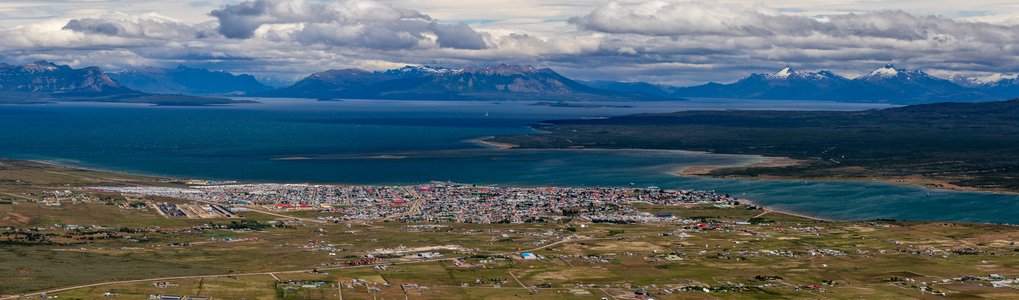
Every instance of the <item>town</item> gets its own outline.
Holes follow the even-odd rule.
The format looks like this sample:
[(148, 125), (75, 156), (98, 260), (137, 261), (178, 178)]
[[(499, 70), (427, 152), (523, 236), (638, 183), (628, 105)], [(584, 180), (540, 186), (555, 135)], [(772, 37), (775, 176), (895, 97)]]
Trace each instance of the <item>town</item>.
[[(434, 182), (426, 185), (406, 186), (361, 186), (282, 184), (254, 184), (178, 187), (91, 187), (90, 191), (119, 193), (134, 197), (152, 196), (177, 198), (205, 203), (209, 214), (232, 215), (228, 210), (242, 210), (250, 208), (277, 211), (311, 210), (336, 213), (318, 218), (325, 221), (351, 221), (452, 222), (485, 224), (502, 223), (556, 222), (576, 218), (593, 222), (618, 223), (639, 223), (671, 220), (671, 216), (659, 216), (635, 209), (633, 204), (662, 205), (671, 206), (709, 203), (728, 207), (741, 205), (741, 200), (729, 195), (708, 191), (664, 190), (656, 187), (638, 188), (576, 187), (506, 187)], [(184, 215), (184, 211), (171, 204), (160, 204), (159, 211), (166, 215)]]

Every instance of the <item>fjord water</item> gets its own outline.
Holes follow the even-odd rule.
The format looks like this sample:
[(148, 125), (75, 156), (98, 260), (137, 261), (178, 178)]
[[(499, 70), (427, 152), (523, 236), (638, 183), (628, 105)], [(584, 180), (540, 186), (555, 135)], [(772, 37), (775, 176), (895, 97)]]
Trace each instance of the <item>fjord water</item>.
[(759, 157), (656, 150), (505, 150), (482, 146), (469, 140), (487, 136), (534, 133), (527, 125), (545, 120), (599, 117), (624, 114), (701, 109), (795, 109), (858, 110), (883, 107), (879, 105), (800, 101), (700, 100), (677, 102), (612, 103), (613, 107), (590, 108), (531, 106), (524, 102), (470, 102), (349, 100), (337, 102), (259, 99), (260, 104), (208, 107), (158, 107), (141, 105), (88, 103), (0, 106), (0, 157), (51, 161), (92, 168), (175, 177), (266, 182), (307, 182), (372, 184), (411, 184), (439, 180), (473, 183), (515, 185), (642, 186), (712, 190), (744, 196), (762, 205), (826, 218), (863, 220), (876, 218), (1003, 223), (1019, 224), (1019, 196), (989, 193), (934, 191), (921, 187), (878, 183), (778, 181), (689, 178), (672, 175), (676, 170), (693, 165), (734, 165), (756, 161)]

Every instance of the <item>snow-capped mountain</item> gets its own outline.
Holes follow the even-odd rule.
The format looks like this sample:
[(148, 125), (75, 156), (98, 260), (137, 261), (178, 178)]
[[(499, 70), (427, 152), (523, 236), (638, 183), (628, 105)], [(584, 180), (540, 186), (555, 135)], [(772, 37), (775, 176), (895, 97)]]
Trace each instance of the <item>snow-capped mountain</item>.
[(767, 76), (768, 79), (776, 81), (785, 80), (787, 81), (792, 80), (810, 80), (815, 81), (838, 80), (844, 80), (845, 78), (828, 71), (823, 70), (818, 72), (809, 72), (799, 71), (788, 66), (773, 74)]
[(672, 89), (674, 95), (682, 97), (735, 98), (762, 99), (782, 99), (797, 100), (822, 99), (830, 90), (840, 89), (851, 81), (846, 78), (828, 71), (810, 72), (796, 70), (790, 67), (786, 67), (772, 74), (752, 74), (732, 84), (711, 83), (699, 86)]
[(953, 101), (976, 101), (995, 100), (992, 96), (961, 86), (950, 81), (932, 76), (921, 70), (910, 70), (902, 68), (897, 68), (892, 65), (886, 65), (863, 76), (853, 79), (853, 84), (846, 89), (836, 91), (832, 96), (838, 100), (878, 100), (903, 103), (919, 103)]
[[(893, 78), (903, 76), (910, 77), (910, 71), (903, 69), (896, 69), (893, 65), (889, 64), (881, 68), (876, 69), (866, 76), (862, 77), (868, 79), (889, 78)], [(914, 74), (922, 76), (926, 74)]]
[(961, 86), (968, 87), (997, 86), (1011, 84), (1019, 80), (1019, 74), (989, 74), (991, 75), (973, 76), (952, 75), (949, 80)]
[(71, 95), (101, 95), (127, 93), (134, 92), (122, 86), (97, 67), (89, 67), (78, 69), (74, 69), (66, 65), (59, 65), (46, 61), (37, 61), (32, 63), (21, 65), (10, 65), (0, 62), (0, 92), (14, 92)]
[(972, 77), (960, 76), (953, 76), (950, 80), (962, 86), (981, 91), (985, 93), (1004, 98), (1019, 98), (1019, 74), (992, 74), (981, 76)]
[(59, 65), (45, 61), (39, 61), (22, 65), (11, 65), (0, 62), (0, 103), (32, 103), (50, 101), (88, 101), (111, 102), (151, 103), (163, 105), (198, 105), (225, 104), (241, 102), (228, 99), (179, 95), (168, 95), (150, 94), (134, 90), (119, 83), (98, 67), (73, 68), (67, 65)]
[(600, 89), (581, 84), (547, 68), (503, 64), (489, 67), (467, 67), (459, 69), (435, 67), (409, 66), (390, 70), (373, 72), (357, 69), (331, 70), (311, 75), (288, 87), (262, 93), (256, 95), (271, 97), (294, 97), (330, 99), (335, 98), (388, 99), (423, 99), (474, 100), (510, 99), (529, 100), (595, 100), (644, 99), (658, 96), (633, 93), (625, 93)]
[(396, 69), (387, 70), (382, 73), (386, 76), (390, 76), (394, 78), (407, 78), (431, 76), (442, 74), (446, 74), (455, 71), (447, 68), (427, 66), (406, 66)]
[(893, 65), (889, 64), (875, 70), (866, 75), (856, 78), (856, 80), (875, 81), (882, 81), (895, 80), (909, 82), (936, 81), (949, 81), (934, 77), (921, 70), (910, 70), (902, 68), (897, 68)]
[(851, 79), (826, 71), (812, 72), (798, 71), (790, 67), (786, 67), (777, 72), (769, 74), (753, 74), (731, 84), (711, 83), (699, 86), (672, 89), (674, 95), (683, 97), (813, 100), (830, 100), (860, 102), (888, 102), (905, 104), (950, 101), (978, 101), (993, 100), (999, 98), (974, 89), (961, 86), (950, 81), (932, 76), (920, 70), (910, 70), (886, 65), (859, 77)]

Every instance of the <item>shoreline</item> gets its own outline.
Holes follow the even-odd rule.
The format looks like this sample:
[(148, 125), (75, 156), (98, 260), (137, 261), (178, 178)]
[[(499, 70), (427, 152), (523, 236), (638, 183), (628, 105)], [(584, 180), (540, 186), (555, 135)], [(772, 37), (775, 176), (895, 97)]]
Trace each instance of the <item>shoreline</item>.
[(759, 156), (758, 160), (749, 164), (731, 165), (695, 165), (684, 168), (674, 173), (676, 176), (703, 176), (710, 175), (711, 172), (722, 169), (758, 168), (772, 168), (796, 166), (805, 164), (808, 162), (804, 160), (798, 160), (786, 157), (779, 157)]
[(21, 159), (0, 158), (0, 160), (16, 161), (20, 161), (36, 163), (54, 166), (87, 171), (130, 176), (138, 176), (158, 178), (172, 178), (168, 176), (155, 175), (114, 170), (83, 166), (70, 163), (67, 163), (51, 160)]
[[(955, 185), (945, 180), (923, 178), (918, 175), (895, 177), (810, 177), (788, 176), (773, 176), (765, 175), (753, 177), (723, 176), (712, 176), (712, 171), (726, 169), (767, 168), (776, 168), (797, 166), (807, 164), (809, 160), (800, 160), (787, 157), (776, 157), (748, 154), (730, 154), (674, 149), (613, 148), (523, 148), (516, 144), (496, 142), (492, 141), (496, 136), (485, 136), (466, 140), (462, 142), (490, 149), (503, 150), (572, 150), (657, 151), (674, 151), (693, 154), (755, 157), (753, 162), (718, 165), (693, 165), (678, 169), (670, 174), (681, 177), (720, 178), (747, 180), (788, 180), (822, 182), (840, 181), (861, 183), (874, 182), (897, 185), (911, 185), (933, 190), (1003, 194), (1008, 195), (1019, 195), (1019, 191), (991, 189), (985, 189)], [(20, 160), (85, 170), (125, 175), (180, 179), (176, 176), (154, 174), (89, 167), (51, 160), (15, 159), (5, 158), (11, 160)], [(384, 159), (402, 159), (407, 157), (396, 155), (382, 155), (364, 158)], [(273, 160), (314, 160), (317, 158), (305, 157), (284, 157)], [(350, 184), (341, 182), (322, 182), (318, 184)], [(313, 181), (305, 183), (315, 184)]]
[(515, 149), (519, 149), (519, 145), (490, 141), (496, 136), (487, 136), (466, 140), (467, 143), (469, 143), (481, 146), (485, 148), (504, 150)]
[[(104, 173), (112, 175), (147, 177), (151, 179), (163, 179), (182, 180), (195, 179), (184, 177), (156, 175), (104, 169), (92, 167), (85, 167), (49, 160), (32, 160), (0, 158), (0, 162), (5, 161), (28, 162), (72, 169)], [(738, 198), (742, 204), (757, 206), (765, 212), (775, 213), (823, 222), (844, 222), (865, 221), (868, 219), (834, 219), (818, 216), (803, 212), (792, 211), (758, 203), (754, 199), (746, 198)], [(352, 186), (366, 184), (360, 183), (326, 182), (280, 182), (266, 181), (230, 180), (237, 184), (290, 184), (323, 185)], [(787, 178), (753, 178), (715, 177), (719, 178), (731, 178), (741, 180), (791, 180)], [(783, 158), (763, 157), (756, 161), (747, 165), (767, 163)], [(928, 186), (910, 183), (892, 183), (883, 181), (880, 183), (896, 185), (911, 185), (926, 189), (933, 189)], [(1016, 195), (1012, 193), (993, 192), (976, 190), (969, 191), (963, 190), (963, 192)], [(569, 187), (571, 185), (549, 185), (506, 185), (517, 187), (530, 187), (553, 186)], [(846, 180), (833, 178), (826, 180), (807, 180), (811, 181), (829, 181), (866, 182), (863, 180)], [(710, 178), (702, 175), (681, 175), (681, 170), (670, 174), (677, 176), (701, 177)], [(418, 183), (392, 183), (392, 185), (402, 185), (411, 186), (425, 183), (423, 181)], [(998, 224), (989, 222), (970, 222), (963, 223)], [(929, 220), (914, 220), (920, 222), (937, 222)], [(667, 150), (671, 151), (679, 151), (690, 152), (682, 150)], [(633, 149), (637, 150), (653, 150), (651, 149)], [(608, 150), (622, 150), (620, 149), (604, 149)], [(391, 185), (388, 183), (378, 183), (380, 184)], [(598, 149), (585, 149), (589, 151)], [(695, 152), (699, 154), (708, 152)], [(589, 186), (576, 186), (580, 188)], [(491, 184), (501, 186), (503, 184)]]
[(753, 177), (725, 176), (713, 176), (712, 172), (725, 169), (772, 168), (799, 166), (810, 162), (805, 160), (798, 160), (786, 157), (764, 157), (760, 161), (744, 165), (698, 165), (687, 167), (673, 173), (674, 175), (684, 177), (719, 178), (731, 178), (745, 180), (789, 180), (823, 182), (837, 181), (862, 183), (871, 182), (880, 182), (885, 184), (922, 186), (927, 189), (949, 191), (990, 193), (1012, 195), (1019, 195), (1019, 192), (1006, 190), (986, 189), (956, 185), (944, 180), (924, 178), (918, 175), (895, 177), (883, 177), (879, 176), (862, 178), (858, 177), (810, 177), (788, 176), (774, 176), (764, 175)]
[(758, 204), (751, 199), (738, 199), (743, 204), (754, 206), (762, 208), (764, 212), (769, 213), (776, 213), (808, 219), (816, 221), (827, 222), (853, 222), (853, 220), (834, 220), (802, 213), (794, 212), (786, 211), (788, 210), (777, 209), (767, 206)]
[[(127, 176), (135, 176), (156, 178), (165, 179), (192, 179), (190, 178), (182, 178), (154, 175), (139, 174), (135, 173), (80, 166), (49, 160), (23, 160), (4, 158), (0, 158), (0, 160), (21, 161), (42, 164), (59, 167), (88, 171)], [(827, 222), (832, 222), (851, 221), (853, 220), (835, 220), (814, 216), (808, 214), (777, 209), (756, 203), (751, 199), (740, 198), (739, 202), (755, 206), (762, 208), (765, 212), (776, 213), (798, 217), (811, 220)], [(271, 184), (271, 182), (255, 182), (237, 181), (237, 184), (252, 184), (267, 183)], [(307, 184), (320, 184), (343, 185), (352, 185), (348, 183), (304, 183)]]
[[(565, 150), (569, 151), (582, 150), (645, 151), (674, 151), (685, 153), (712, 155), (722, 155), (747, 157), (749, 161), (723, 165), (697, 165), (689, 166), (670, 172), (671, 175), (682, 177), (725, 178), (743, 180), (798, 180), (820, 182), (831, 181), (856, 182), (860, 183), (877, 181), (885, 184), (900, 185), (910, 185), (925, 189), (1015, 195), (1019, 193), (1004, 191), (995, 191), (961, 187), (920, 178), (913, 178), (909, 180), (898, 178), (806, 178), (771, 176), (749, 177), (711, 176), (710, 173), (715, 170), (730, 168), (779, 167), (794, 166), (807, 163), (810, 161), (793, 159), (786, 157), (771, 157), (756, 155), (722, 154), (702, 151), (696, 151), (669, 149), (632, 149), (590, 148), (572, 149), (557, 148), (553, 149), (534, 149), (538, 150)], [(146, 177), (166, 179), (193, 179), (179, 176), (170, 176), (140, 172), (123, 171), (84, 166), (52, 160), (20, 160), (62, 167), (121, 175)], [(854, 219), (830, 219), (811, 215), (807, 213), (786, 210), (758, 204), (751, 199), (740, 199), (748, 204), (757, 206), (767, 211), (814, 220), (831, 222), (852, 221)], [(490, 149), (503, 150), (529, 150), (529, 148), (519, 148), (518, 145), (487, 141), (493, 137), (482, 137), (463, 141)], [(299, 184), (316, 184), (355, 185), (351, 183), (335, 182), (302, 182)], [(260, 181), (236, 180), (237, 184), (274, 183), (271, 181)], [(410, 183), (406, 185), (422, 184), (420, 183)]]
[[(163, 179), (190, 179), (188, 178), (177, 178), (162, 176), (147, 175), (124, 172), (77, 166), (49, 160), (21, 160), (5, 158), (0, 158), (0, 161), (4, 160), (13, 161), (19, 161), (35, 163), (58, 167), (87, 171), (112, 174), (115, 175), (149, 177)], [(740, 198), (739, 201), (744, 204), (756, 206), (762, 208), (765, 212), (782, 214), (817, 221), (828, 222), (832, 222), (853, 221), (851, 220), (833, 220), (801, 213), (772, 208), (767, 206), (756, 204), (753, 200)], [(245, 182), (237, 181), (237, 184), (275, 184), (271, 182)], [(338, 185), (348, 185), (346, 184), (328, 183)], [(306, 183), (309, 184), (317, 184), (315, 183)]]
[(747, 180), (789, 180), (823, 182), (837, 181), (862, 183), (875, 181), (895, 185), (910, 185), (919, 186), (933, 190), (942, 190), (964, 192), (974, 192), (1013, 195), (1019, 195), (1019, 191), (988, 189), (955, 185), (945, 180), (923, 178), (919, 175), (892, 177), (882, 177), (878, 176), (862, 178), (858, 177), (810, 177), (788, 176), (773, 176), (765, 175), (754, 177), (722, 176), (712, 176), (712, 171), (726, 169), (767, 168), (776, 168), (798, 166), (809, 163), (809, 160), (800, 160), (787, 157), (775, 157), (750, 154), (731, 154), (675, 149), (616, 148), (521, 148), (519, 145), (489, 141), (492, 137), (486, 137), (470, 140), (470, 142), (489, 147), (497, 147), (501, 149), (536, 150), (619, 150), (642, 151), (677, 151), (687, 153), (757, 157), (756, 161), (747, 163), (723, 165), (693, 165), (678, 169), (670, 174), (681, 177), (724, 178)]

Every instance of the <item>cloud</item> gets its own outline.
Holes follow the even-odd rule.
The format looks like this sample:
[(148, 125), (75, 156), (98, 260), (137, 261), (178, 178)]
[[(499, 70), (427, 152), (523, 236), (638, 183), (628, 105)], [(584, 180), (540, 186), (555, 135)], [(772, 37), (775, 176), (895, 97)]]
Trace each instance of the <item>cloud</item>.
[(445, 25), (432, 22), (429, 28), (437, 35), (437, 42), (441, 47), (461, 49), (483, 49), (487, 47), (485, 41), (474, 29), (467, 25), (462, 23), (451, 25)]
[[(627, 33), (662, 36), (711, 34), (712, 35), (757, 35), (772, 34), (762, 25), (787, 17), (777, 16), (768, 16), (755, 11), (735, 8), (712, 2), (684, 2), (652, 1), (651, 2), (633, 3), (610, 2), (581, 17), (570, 18), (569, 22), (581, 28), (605, 33)], [(786, 24), (781, 21), (777, 24)]]
[[(945, 72), (997, 71), (1002, 72), (1019, 69), (1019, 46), (1019, 25), (965, 21), (939, 16), (915, 15), (899, 10), (819, 15), (789, 14), (761, 7), (736, 6), (714, 1), (677, 1), (655, 0), (643, 2), (609, 2), (583, 15), (571, 18), (567, 21), (582, 31), (603, 35), (600, 45), (601, 51), (588, 54), (607, 64), (635, 63), (644, 65), (670, 62), (712, 64), (708, 76), (733, 80), (749, 72), (765, 72), (782, 65), (788, 64), (807, 69), (833, 69), (837, 71), (862, 72), (889, 62), (907, 66)], [(673, 82), (695, 83), (703, 74), (677, 75)]]
[(61, 29), (67, 24), (68, 20), (50, 20), (43, 22), (18, 26), (12, 28), (0, 30), (0, 40), (4, 41), (0, 46), (0, 50), (7, 51), (44, 51), (50, 49), (92, 49), (143, 45), (145, 41), (131, 40), (118, 37), (105, 35), (98, 35)]
[(997, 41), (1016, 40), (1019, 26), (960, 21), (938, 16), (917, 16), (901, 11), (884, 11), (812, 17), (780, 14), (728, 5), (710, 1), (671, 1), (657, 0), (639, 3), (610, 2), (583, 16), (570, 18), (569, 22), (583, 29), (600, 32), (618, 34), (636, 34), (654, 36), (688, 36), (707, 35), (730, 36), (793, 36), (804, 37), (818, 35), (837, 37), (863, 37), (908, 40), (987, 39)]
[(244, 39), (253, 38), (264, 25), (296, 25), (292, 26), (270, 26), (269, 33), (275, 39), (291, 38), (295, 41), (306, 44), (328, 44), (342, 46), (356, 46), (378, 49), (407, 49), (422, 46), (433, 45), (444, 48), (483, 50), (488, 46), (479, 33), (466, 24), (447, 24), (441, 23), (420, 12), (369, 0), (347, 0), (325, 4), (309, 3), (304, 1), (254, 0), (226, 6), (209, 13), (219, 20), (219, 32), (229, 38)]
[(61, 29), (78, 32), (130, 38), (175, 39), (187, 40), (215, 35), (215, 32), (208, 23), (194, 26), (153, 13), (134, 16), (122, 13), (114, 13), (99, 17), (72, 19)]
[[(641, 80), (671, 84), (697, 84), (709, 81), (731, 82), (751, 72), (773, 72), (785, 64), (806, 70), (828, 69), (842, 73), (864, 73), (887, 63), (926, 70), (938, 74), (975, 73), (1015, 73), (1019, 68), (1019, 22), (1005, 22), (1008, 14), (967, 17), (949, 13), (960, 5), (943, 1), (917, 1), (859, 4), (857, 0), (767, 1), (772, 7), (740, 4), (743, 0), (693, 1), (663, 0), (623, 0), (599, 4), (584, 0), (539, 0), (514, 3), (513, 9), (489, 14), (484, 9), (494, 10), (511, 4), (480, 0), (466, 5), (454, 0), (427, 1), (423, 0), (232, 0), (215, 3), (202, 1), (199, 7), (160, 3), (153, 9), (142, 8), (138, 1), (97, 0), (86, 3), (65, 2), (79, 9), (68, 10), (62, 5), (51, 14), (46, 5), (26, 2), (37, 13), (31, 14), (24, 8), (0, 9), (0, 16), (24, 16), (16, 21), (0, 18), (0, 34), (0, 60), (13, 63), (44, 59), (65, 63), (101, 66), (112, 70), (145, 65), (169, 67), (181, 64), (292, 78), (331, 68), (377, 69), (410, 64), (457, 66), (504, 63), (529, 64), (553, 68), (571, 77), (588, 80)], [(974, 0), (967, 6), (981, 8), (992, 0)], [(997, 12), (1006, 10), (998, 5), (985, 10)], [(954, 18), (924, 13), (944, 13)], [(125, 13), (110, 12), (123, 7)]]

